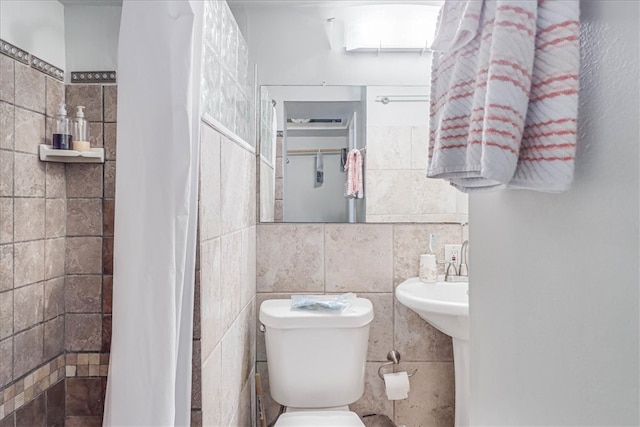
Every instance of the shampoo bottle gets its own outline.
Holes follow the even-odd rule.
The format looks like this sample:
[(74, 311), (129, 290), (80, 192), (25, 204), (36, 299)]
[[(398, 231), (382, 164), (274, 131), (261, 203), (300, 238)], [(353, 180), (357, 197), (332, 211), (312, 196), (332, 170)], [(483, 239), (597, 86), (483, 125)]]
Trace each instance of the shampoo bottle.
[(59, 112), (56, 116), (55, 121), (55, 128), (52, 137), (52, 145), (53, 149), (71, 150), (71, 142), (72, 136), (71, 136), (69, 119), (68, 118), (65, 104), (60, 104)]
[(80, 151), (86, 151), (90, 150), (90, 145), (88, 133), (88, 125), (86, 120), (84, 117), (84, 106), (78, 106), (77, 108), (76, 117), (74, 121), (74, 131), (72, 145), (73, 150)]

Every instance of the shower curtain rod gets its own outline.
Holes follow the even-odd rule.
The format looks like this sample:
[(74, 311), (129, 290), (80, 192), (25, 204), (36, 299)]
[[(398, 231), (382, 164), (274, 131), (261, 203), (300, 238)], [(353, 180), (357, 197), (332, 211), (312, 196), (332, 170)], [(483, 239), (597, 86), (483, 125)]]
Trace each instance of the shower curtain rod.
[(430, 98), (428, 95), (391, 95), (387, 96), (377, 96), (375, 100), (376, 102), (380, 102), (385, 105), (391, 102), (428, 102)]

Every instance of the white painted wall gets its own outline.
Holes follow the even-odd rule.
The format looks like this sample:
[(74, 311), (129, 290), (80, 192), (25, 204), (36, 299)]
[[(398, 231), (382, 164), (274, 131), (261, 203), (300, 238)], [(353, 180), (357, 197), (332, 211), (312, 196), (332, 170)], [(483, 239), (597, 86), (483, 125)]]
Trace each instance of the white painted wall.
[[(291, 5), (263, 7), (255, 7), (231, 3), (232, 10), (249, 46), (251, 62), (258, 64), (259, 85), (321, 85), (324, 81), (328, 85), (424, 85), (430, 82), (430, 54), (408, 53), (346, 53), (342, 44), (342, 20), (345, 9), (334, 4), (328, 7), (318, 7), (316, 3), (309, 5)], [(333, 24), (327, 22), (328, 18), (336, 18)]]
[(471, 281), (470, 286), (471, 330), (471, 424), (485, 426), (636, 425), (640, 423), (639, 378), (639, 150), (639, 3), (624, 1), (583, 1), (581, 5), (582, 35), (582, 68), (580, 76), (579, 141), (575, 182), (569, 193), (554, 195), (523, 191), (508, 191), (470, 196)]
[(111, 5), (100, 3), (74, 3), (65, 5), (64, 11), (66, 50), (66, 71), (86, 71), (117, 70), (117, 51), (120, 25), (121, 5)]
[(1, 0), (0, 5), (0, 38), (66, 71), (65, 64), (65, 33), (64, 6), (57, 1), (43, 0), (33, 0), (29, 1), (19, 0)]

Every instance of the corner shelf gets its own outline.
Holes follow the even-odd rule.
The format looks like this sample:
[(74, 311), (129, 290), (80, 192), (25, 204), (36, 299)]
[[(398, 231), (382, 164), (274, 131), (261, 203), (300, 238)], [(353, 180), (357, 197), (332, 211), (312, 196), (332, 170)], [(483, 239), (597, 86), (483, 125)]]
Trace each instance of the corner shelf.
[(53, 149), (49, 146), (45, 144), (40, 144), (39, 149), (39, 157), (41, 161), (51, 162), (74, 163), (104, 163), (104, 148), (92, 148), (88, 151), (63, 150)]

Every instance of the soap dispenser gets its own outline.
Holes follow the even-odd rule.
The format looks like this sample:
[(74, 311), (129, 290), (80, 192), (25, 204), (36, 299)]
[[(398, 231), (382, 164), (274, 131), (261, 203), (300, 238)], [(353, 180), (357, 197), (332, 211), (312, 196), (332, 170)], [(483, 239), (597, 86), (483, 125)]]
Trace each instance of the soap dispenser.
[(70, 131), (70, 124), (67, 115), (66, 107), (64, 103), (60, 104), (58, 113), (55, 118), (55, 129), (52, 136), (52, 145), (53, 149), (70, 150), (72, 137)]
[(84, 106), (78, 106), (77, 108), (76, 117), (74, 121), (74, 129), (72, 145), (73, 150), (80, 151), (90, 151), (90, 144), (88, 134), (88, 128), (86, 119), (84, 117)]

